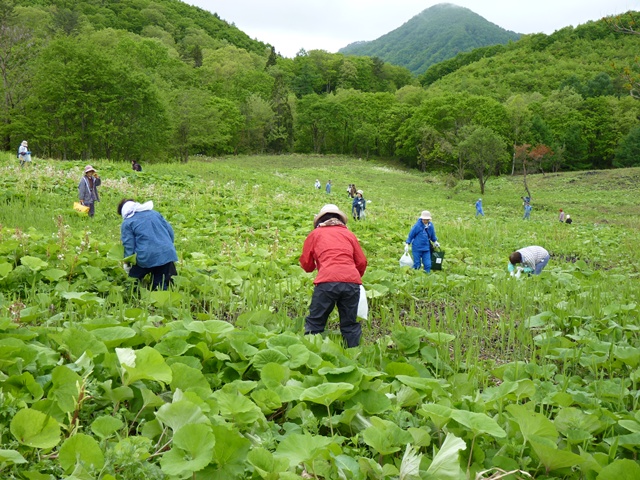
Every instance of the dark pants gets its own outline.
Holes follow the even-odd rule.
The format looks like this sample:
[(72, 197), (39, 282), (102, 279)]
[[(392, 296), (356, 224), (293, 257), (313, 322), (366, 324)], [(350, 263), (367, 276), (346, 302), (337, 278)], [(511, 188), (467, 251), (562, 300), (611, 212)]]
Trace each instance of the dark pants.
[(357, 320), (357, 312), (360, 294), (360, 285), (355, 283), (330, 282), (317, 284), (314, 289), (308, 315), (305, 324), (305, 334), (315, 334), (322, 333), (325, 329), (329, 315), (337, 304), (340, 321), (340, 331), (348, 347), (355, 347), (359, 345), (361, 334), (361, 325)]
[(95, 202), (92, 202), (88, 203), (84, 203), (84, 205), (89, 207), (88, 216), (93, 217), (95, 212)]
[(169, 262), (169, 263), (159, 266), (149, 268), (141, 267), (137, 265), (133, 265), (129, 273), (130, 277), (142, 280), (146, 275), (151, 274), (152, 276), (152, 290), (159, 290), (157, 289), (167, 290), (168, 286), (172, 283), (172, 276), (177, 275), (177, 271), (174, 262)]

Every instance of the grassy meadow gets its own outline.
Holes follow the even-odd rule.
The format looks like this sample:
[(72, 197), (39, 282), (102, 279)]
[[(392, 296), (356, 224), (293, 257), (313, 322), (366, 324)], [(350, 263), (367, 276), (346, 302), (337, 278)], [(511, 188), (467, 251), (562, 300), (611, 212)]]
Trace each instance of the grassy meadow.
[[(72, 211), (84, 163), (39, 160), (21, 169), (8, 153), (0, 160), (0, 436), (0, 477), (33, 479), (238, 478), (392, 478), (415, 479), (499, 478), (500, 472), (512, 472), (508, 478), (637, 478), (640, 419), (638, 412), (640, 370), (638, 285), (640, 232), (639, 169), (540, 174), (528, 176), (533, 208), (530, 221), (522, 220), (522, 176), (491, 178), (482, 196), (476, 181), (408, 170), (400, 165), (345, 157), (261, 156), (201, 159), (185, 164), (143, 164), (143, 173), (105, 160), (92, 162), (103, 181), (94, 219)], [(348, 221), (370, 262), (363, 281), (370, 300), (360, 348), (342, 348), (335, 311), (326, 336), (303, 337), (302, 330), (316, 275), (303, 273), (297, 261), (316, 212), (326, 203), (335, 203), (348, 213), (351, 203), (345, 189), (354, 182), (368, 201), (365, 221)], [(123, 198), (152, 201), (174, 228), (179, 259), (175, 288), (167, 292), (135, 291), (123, 270), (116, 205)], [(427, 274), (398, 266), (408, 231), (424, 209), (430, 210), (445, 259), (443, 271)], [(541, 245), (551, 252), (551, 260), (541, 276), (513, 279), (507, 273), (508, 254), (527, 245)], [(557, 221), (560, 207), (574, 218), (571, 226)], [(481, 196), (486, 217), (475, 217), (474, 203)], [(334, 184), (330, 196), (323, 190), (328, 179)]]

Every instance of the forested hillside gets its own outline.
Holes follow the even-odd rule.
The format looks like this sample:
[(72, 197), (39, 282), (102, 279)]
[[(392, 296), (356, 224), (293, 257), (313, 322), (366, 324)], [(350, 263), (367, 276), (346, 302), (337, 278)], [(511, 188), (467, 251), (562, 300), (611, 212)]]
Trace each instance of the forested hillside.
[(405, 67), (417, 74), (423, 73), (429, 66), (451, 58), (462, 52), (467, 52), (476, 48), (506, 43), (516, 40), (521, 36), (517, 33), (505, 30), (466, 8), (446, 3), (430, 7), (412, 18), (400, 27), (372, 41), (355, 42), (341, 49), (340, 53), (355, 55), (376, 56), (387, 62)]
[(193, 155), (214, 156), (241, 153), (312, 153), (396, 158), (415, 168), (444, 170), (460, 177), (477, 177), (482, 187), (487, 176), (514, 171), (602, 168), (640, 163), (640, 102), (630, 97), (624, 69), (633, 68), (639, 37), (615, 32), (603, 21), (563, 29), (552, 35), (532, 35), (506, 46), (485, 47), (433, 66), (418, 79), (407, 69), (386, 63), (379, 58), (328, 53), (322, 50), (302, 51), (293, 59), (278, 57), (273, 47), (252, 39), (215, 15), (176, 0), (56, 1), (0, 0), (0, 68), (2, 93), (0, 135), (4, 149), (13, 151), (26, 138), (35, 157), (156, 161), (173, 160), (187, 161)]

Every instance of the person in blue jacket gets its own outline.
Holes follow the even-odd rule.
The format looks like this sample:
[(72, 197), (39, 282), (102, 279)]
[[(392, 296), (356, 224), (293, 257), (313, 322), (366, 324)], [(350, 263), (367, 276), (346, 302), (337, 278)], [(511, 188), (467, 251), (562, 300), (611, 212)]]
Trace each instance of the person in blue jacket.
[(441, 247), (437, 239), (431, 215), (429, 211), (425, 210), (421, 214), (418, 220), (410, 231), (406, 241), (406, 245), (411, 245), (414, 262), (413, 269), (419, 269), (421, 262), (426, 273), (430, 273), (431, 269), (430, 241), (437, 248)]
[(365, 216), (364, 211), (366, 208), (366, 201), (363, 197), (363, 190), (357, 190), (357, 193), (352, 202), (352, 212), (354, 220), (359, 220)]
[(475, 204), (476, 210), (476, 217), (479, 216), (484, 216), (482, 204), (482, 200), (480, 197)]
[(136, 264), (132, 266), (125, 264), (124, 268), (130, 277), (141, 280), (150, 273), (152, 277), (152, 290), (160, 289), (166, 290), (172, 282), (172, 277), (177, 274), (175, 263), (178, 259), (174, 243), (174, 233), (171, 226), (159, 212), (153, 210), (153, 202), (151, 201), (141, 204), (130, 199), (124, 199), (118, 204), (117, 211), (123, 218), (121, 226), (121, 240), (124, 247), (125, 258), (136, 253)]

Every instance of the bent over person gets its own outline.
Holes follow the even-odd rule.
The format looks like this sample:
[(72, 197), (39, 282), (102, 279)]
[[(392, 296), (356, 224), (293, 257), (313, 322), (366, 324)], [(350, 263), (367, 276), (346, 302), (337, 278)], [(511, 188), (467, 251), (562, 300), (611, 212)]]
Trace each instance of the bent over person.
[(367, 260), (355, 235), (346, 228), (347, 217), (335, 204), (326, 204), (314, 218), (314, 229), (307, 237), (304, 243), (302, 254), (299, 260), (301, 266), (307, 273), (317, 269), (318, 273), (314, 281), (314, 289), (308, 315), (305, 324), (305, 334), (316, 334), (324, 332), (329, 315), (337, 304), (340, 321), (340, 331), (348, 347), (355, 347), (359, 345), (362, 330), (357, 318), (357, 313), (360, 296), (360, 287), (367, 265)]
[[(177, 274), (174, 262), (178, 260), (174, 244), (174, 233), (171, 226), (159, 212), (153, 210), (153, 202), (151, 201), (141, 204), (130, 199), (124, 199), (118, 204), (117, 211), (123, 218), (121, 226), (121, 239), (124, 246), (124, 253), (126, 257), (136, 254), (136, 264), (130, 267), (127, 273), (130, 277), (141, 280), (148, 274), (152, 274), (152, 290), (159, 289), (166, 290), (172, 281), (172, 277)], [(129, 267), (125, 266), (126, 271)]]
[(550, 260), (550, 255), (548, 251), (542, 247), (538, 246), (527, 246), (511, 253), (509, 257), (508, 271), (513, 272), (517, 265), (520, 265), (524, 273), (539, 275)]

